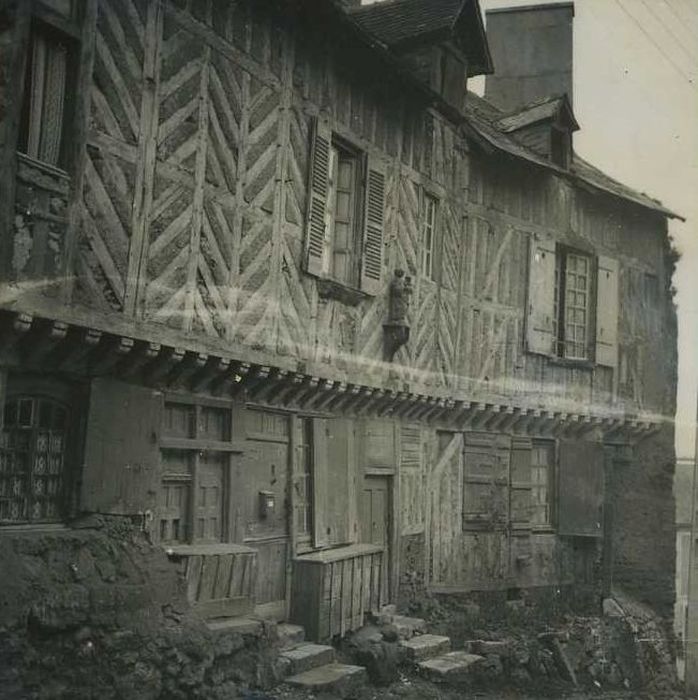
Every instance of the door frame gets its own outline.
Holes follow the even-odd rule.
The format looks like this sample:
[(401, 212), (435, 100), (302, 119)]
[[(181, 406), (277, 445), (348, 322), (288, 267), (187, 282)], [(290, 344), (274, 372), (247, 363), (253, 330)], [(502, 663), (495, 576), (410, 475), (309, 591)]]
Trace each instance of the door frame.
[(397, 597), (399, 576), (399, 558), (398, 554), (399, 540), (399, 529), (397, 525), (399, 514), (399, 495), (397, 491), (399, 482), (395, 470), (372, 468), (364, 468), (360, 475), (362, 480), (361, 484), (362, 488), (356, 491), (361, 493), (366, 479), (377, 478), (385, 479), (387, 486), (386, 492), (388, 501), (386, 511), (388, 518), (387, 526), (388, 530), (387, 536), (388, 550), (386, 559), (387, 567), (387, 600), (381, 601), (383, 605), (396, 601)]

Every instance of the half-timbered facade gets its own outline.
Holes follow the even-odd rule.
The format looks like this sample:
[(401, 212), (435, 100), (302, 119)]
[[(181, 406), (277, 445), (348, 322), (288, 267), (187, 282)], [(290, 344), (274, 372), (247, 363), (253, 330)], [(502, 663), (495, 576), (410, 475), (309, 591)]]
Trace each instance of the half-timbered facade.
[[(382, 9), (348, 9), (337, 3), (188, 0), (37, 0), (15, 4), (0, 28), (7, 93), (19, 97), (2, 104), (0, 151), (5, 179), (0, 205), (0, 398), (5, 406), (0, 449), (0, 526), (67, 522), (81, 511), (135, 516), (183, 568), (191, 601), (210, 617), (251, 612), (301, 621), (315, 639), (327, 639), (361, 624), (363, 613), (417, 589), (470, 592), (564, 586), (596, 590), (620, 581), (664, 606), (673, 586), (673, 536), (655, 525), (673, 523), (673, 500), (659, 464), (672, 459), (676, 335), (666, 220), (673, 215), (649, 197), (630, 191), (572, 154), (572, 133), (578, 126), (566, 97), (505, 113), (466, 91), (467, 78), (493, 69), (476, 0), (396, 0)], [(647, 498), (652, 488), (662, 494), (654, 522), (635, 522), (631, 500)], [(644, 555), (667, 541), (666, 562)], [(399, 11), (403, 24), (382, 15)]]

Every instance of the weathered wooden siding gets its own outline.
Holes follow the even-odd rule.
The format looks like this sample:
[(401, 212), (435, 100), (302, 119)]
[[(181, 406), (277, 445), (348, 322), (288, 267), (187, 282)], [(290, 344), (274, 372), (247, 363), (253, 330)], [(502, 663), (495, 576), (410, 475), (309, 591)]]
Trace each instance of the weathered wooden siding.
[[(342, 54), (323, 41), (307, 42), (307, 35), (272, 23), (260, 8), (244, 2), (218, 7), (217, 3), (147, 3), (131, 0), (121, 8), (109, 0), (100, 1), (92, 95), (92, 112), (75, 301), (209, 338), (238, 341), (254, 350), (264, 350), (380, 377), (387, 288), (394, 269), (401, 265), (416, 281), (412, 312), (413, 342), (399, 357), (405, 379), (438, 385), (454, 374), (458, 333), (463, 179), (468, 174), (463, 142), (443, 119), (398, 92), (373, 85), (349, 70)], [(365, 151), (381, 154), (388, 161), (384, 285), (386, 291), (355, 306), (319, 296), (315, 280), (302, 272), (310, 122), (320, 110), (329, 110), (333, 128)], [(424, 184), (439, 197), (442, 235), (438, 243), (444, 266), (440, 284), (420, 278), (420, 203)]]
[[(663, 244), (664, 228), (657, 217), (576, 189), (557, 177), (510, 164), (506, 166), (495, 159), (472, 158), (471, 163), (463, 312), (464, 339), (460, 346), (459, 370), (461, 387), (502, 397), (524, 395), (563, 401), (580, 408), (623, 400), (629, 407), (664, 412), (671, 410), (671, 388), (666, 381), (676, 357), (669, 344), (648, 342), (651, 337), (672, 337), (672, 313), (666, 297), (667, 274)], [(597, 252), (620, 261), (620, 366), (616, 378), (611, 367), (574, 367), (524, 352), (524, 317), (526, 300), (528, 248), (532, 235), (551, 235), (555, 240), (572, 245), (581, 241)], [(656, 348), (643, 356), (643, 347)]]

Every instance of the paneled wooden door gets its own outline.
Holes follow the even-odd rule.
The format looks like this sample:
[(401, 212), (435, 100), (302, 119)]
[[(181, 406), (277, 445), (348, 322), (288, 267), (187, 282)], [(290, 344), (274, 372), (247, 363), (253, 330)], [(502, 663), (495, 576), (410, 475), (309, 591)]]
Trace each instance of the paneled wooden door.
[(391, 482), (390, 477), (382, 476), (367, 476), (364, 479), (359, 505), (359, 513), (361, 542), (379, 545), (383, 547), (383, 572), (381, 584), (381, 602), (386, 603), (389, 599), (390, 562), (391, 512), (390, 490)]

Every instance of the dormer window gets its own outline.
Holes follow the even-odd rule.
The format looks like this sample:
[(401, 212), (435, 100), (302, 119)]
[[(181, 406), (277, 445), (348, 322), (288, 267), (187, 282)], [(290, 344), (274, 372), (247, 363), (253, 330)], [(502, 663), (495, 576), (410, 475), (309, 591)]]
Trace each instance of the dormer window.
[(571, 135), (568, 130), (553, 126), (551, 129), (551, 161), (557, 165), (565, 169), (569, 169), (571, 158)]
[(579, 128), (566, 94), (534, 102), (500, 119), (497, 124), (500, 130), (514, 138), (523, 145), (561, 168), (566, 169), (570, 167), (573, 153), (572, 136)]

